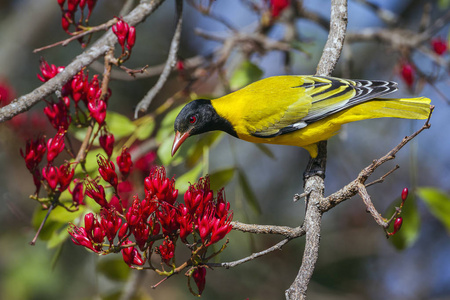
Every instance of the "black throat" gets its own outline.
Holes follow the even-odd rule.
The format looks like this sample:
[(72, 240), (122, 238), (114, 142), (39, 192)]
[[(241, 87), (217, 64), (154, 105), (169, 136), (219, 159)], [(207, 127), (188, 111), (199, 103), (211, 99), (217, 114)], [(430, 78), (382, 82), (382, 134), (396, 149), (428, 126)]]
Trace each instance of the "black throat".
[(211, 100), (200, 99), (195, 101), (201, 101), (201, 102), (207, 109), (207, 114), (209, 114), (209, 122), (208, 126), (211, 131), (214, 130), (218, 130), (223, 131), (235, 137), (238, 137), (237, 134), (232, 125), (228, 120), (220, 116), (214, 108), (211, 103)]

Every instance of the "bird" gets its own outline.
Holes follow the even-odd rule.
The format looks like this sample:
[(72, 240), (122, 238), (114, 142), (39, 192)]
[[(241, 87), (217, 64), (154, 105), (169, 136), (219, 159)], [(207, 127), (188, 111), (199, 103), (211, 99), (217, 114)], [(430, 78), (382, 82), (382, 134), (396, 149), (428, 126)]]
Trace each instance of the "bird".
[(171, 152), (173, 156), (185, 140), (191, 136), (215, 130), (223, 131), (235, 137), (249, 142), (297, 146), (306, 149), (313, 159), (318, 155), (317, 143), (335, 136), (343, 124), (361, 120), (388, 117), (410, 119), (427, 119), (430, 114), (430, 99), (425, 97), (413, 98), (379, 98), (398, 90), (397, 82), (381, 80), (353, 80), (322, 76), (306, 75), (283, 75), (264, 78), (252, 83), (236, 91), (216, 99), (198, 99), (185, 104), (174, 121), (175, 136)]

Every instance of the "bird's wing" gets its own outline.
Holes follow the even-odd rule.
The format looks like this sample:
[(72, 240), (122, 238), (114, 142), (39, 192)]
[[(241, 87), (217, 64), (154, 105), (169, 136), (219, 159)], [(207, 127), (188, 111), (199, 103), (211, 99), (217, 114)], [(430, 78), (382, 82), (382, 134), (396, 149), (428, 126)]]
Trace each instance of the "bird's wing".
[[(330, 77), (312, 76), (301, 76), (302, 80), (301, 84), (283, 88), (290, 90), (289, 97), (296, 97), (295, 100), (290, 100), (288, 105), (284, 107), (278, 105), (277, 109), (283, 110), (259, 122), (264, 125), (251, 132), (252, 136), (266, 138), (273, 137), (295, 131), (303, 128), (314, 122), (318, 121), (342, 110), (377, 97), (390, 93), (397, 90), (396, 83), (385, 81), (353, 80), (348, 80)], [(293, 93), (291, 89), (297, 89), (296, 93)]]

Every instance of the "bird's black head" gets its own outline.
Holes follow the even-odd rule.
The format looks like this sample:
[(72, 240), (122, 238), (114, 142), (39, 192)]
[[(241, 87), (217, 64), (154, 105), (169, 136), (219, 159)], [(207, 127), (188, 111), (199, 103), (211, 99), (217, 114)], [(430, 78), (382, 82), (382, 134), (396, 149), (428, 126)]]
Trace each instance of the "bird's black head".
[(206, 132), (215, 129), (209, 129), (212, 121), (217, 114), (211, 104), (210, 100), (199, 99), (191, 102), (186, 105), (180, 112), (175, 120), (174, 127), (175, 131), (183, 134), (189, 132), (190, 136)]
[(216, 130), (222, 130), (234, 136), (237, 136), (231, 124), (224, 118), (219, 115), (211, 104), (211, 100), (199, 99), (187, 104), (180, 112), (175, 120), (174, 127), (176, 135), (172, 149), (172, 156), (184, 141), (190, 136)]

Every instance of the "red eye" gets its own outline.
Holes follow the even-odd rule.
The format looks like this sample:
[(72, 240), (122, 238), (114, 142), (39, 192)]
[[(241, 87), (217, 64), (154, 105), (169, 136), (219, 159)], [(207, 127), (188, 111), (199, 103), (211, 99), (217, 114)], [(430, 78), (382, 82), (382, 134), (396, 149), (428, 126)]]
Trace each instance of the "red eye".
[(196, 123), (197, 119), (195, 116), (190, 116), (189, 121), (191, 124), (192, 124)]

